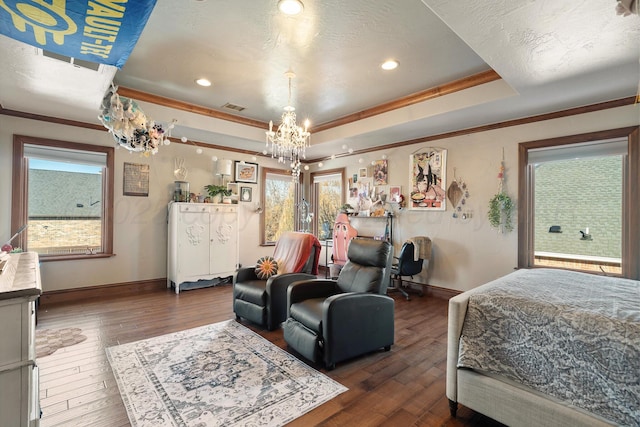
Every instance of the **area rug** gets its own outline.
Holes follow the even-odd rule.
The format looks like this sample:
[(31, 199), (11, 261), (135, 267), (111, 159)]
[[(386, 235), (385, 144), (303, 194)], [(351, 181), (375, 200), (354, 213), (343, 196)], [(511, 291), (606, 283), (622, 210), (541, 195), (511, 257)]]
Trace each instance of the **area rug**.
[(190, 427), (217, 426), (282, 426), (348, 389), (303, 363), (291, 355), (235, 321), (231, 320), (109, 348), (107, 354), (132, 426), (136, 427), (181, 426)]
[(46, 329), (36, 330), (36, 336), (35, 340), (36, 344), (36, 357), (39, 358), (49, 355), (61, 348), (70, 346), (84, 341), (88, 338), (82, 334), (82, 330), (78, 328), (66, 328), (62, 329)]

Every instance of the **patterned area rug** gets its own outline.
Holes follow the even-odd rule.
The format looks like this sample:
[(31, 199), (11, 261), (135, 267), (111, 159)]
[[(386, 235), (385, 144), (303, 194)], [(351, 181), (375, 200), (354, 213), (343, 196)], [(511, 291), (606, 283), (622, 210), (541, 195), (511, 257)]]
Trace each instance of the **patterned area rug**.
[(132, 425), (136, 427), (160, 426), (282, 426), (348, 389), (303, 363), (291, 355), (235, 321), (231, 320), (109, 348), (107, 353)]
[(48, 329), (36, 330), (36, 357), (39, 358), (49, 355), (53, 353), (60, 348), (70, 346), (84, 341), (88, 338), (81, 334), (82, 330), (78, 328), (66, 328), (62, 329)]

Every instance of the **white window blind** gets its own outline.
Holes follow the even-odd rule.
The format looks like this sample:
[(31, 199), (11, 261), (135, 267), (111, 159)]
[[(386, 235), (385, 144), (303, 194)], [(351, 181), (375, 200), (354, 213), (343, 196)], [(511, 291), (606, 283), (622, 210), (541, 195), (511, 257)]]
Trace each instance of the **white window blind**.
[(583, 158), (626, 155), (628, 143), (626, 139), (614, 139), (594, 142), (565, 145), (544, 148), (528, 149), (528, 163), (531, 165), (552, 161), (578, 159)]
[(268, 172), (266, 175), (266, 180), (292, 182), (292, 179), (290, 175), (281, 174)]
[(24, 157), (36, 159), (93, 166), (106, 167), (107, 155), (105, 153), (86, 151), (55, 147), (43, 146), (38, 145), (24, 144)]
[(314, 175), (313, 180), (314, 184), (323, 182), (332, 181), (341, 181), (342, 177), (342, 174), (338, 173), (333, 173), (335, 174)]

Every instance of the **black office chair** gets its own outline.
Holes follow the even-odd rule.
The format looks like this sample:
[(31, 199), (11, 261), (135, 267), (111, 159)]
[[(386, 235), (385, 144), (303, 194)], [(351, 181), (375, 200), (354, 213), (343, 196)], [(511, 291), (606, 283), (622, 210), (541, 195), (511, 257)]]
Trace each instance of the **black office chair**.
[(283, 325), (285, 343), (299, 354), (316, 363), (323, 363), (328, 369), (332, 369), (336, 363), (382, 348), (388, 352), (394, 341), (394, 300), (386, 295), (386, 291), (393, 254), (393, 247), (389, 242), (370, 239), (355, 238), (350, 241), (348, 252), (348, 260), (341, 270), (337, 280), (322, 279), (298, 281), (288, 286), (288, 318)]
[(408, 300), (410, 300), (409, 291), (416, 291), (421, 297), (423, 294), (422, 286), (418, 291), (408, 286), (403, 286), (402, 277), (407, 276), (411, 277), (420, 274), (424, 268), (428, 268), (429, 261), (431, 250), (431, 240), (427, 237), (414, 238), (417, 242), (420, 238), (420, 244), (425, 246), (422, 250), (422, 256), (427, 257), (427, 259), (419, 257), (416, 260), (415, 252), (416, 248), (412, 241), (408, 241), (403, 244), (398, 257), (394, 257), (395, 261), (391, 269), (390, 284), (388, 288), (389, 291), (398, 291)]

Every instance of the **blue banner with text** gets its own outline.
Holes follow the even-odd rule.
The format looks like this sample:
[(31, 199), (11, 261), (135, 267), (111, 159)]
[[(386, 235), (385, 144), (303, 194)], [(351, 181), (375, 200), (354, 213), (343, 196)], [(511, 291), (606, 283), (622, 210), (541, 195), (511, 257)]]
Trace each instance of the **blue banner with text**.
[(138, 40), (156, 3), (156, 0), (98, 0), (94, 1), (40, 0), (25, 1), (11, 0), (0, 0), (0, 34), (54, 53), (88, 61), (111, 65), (122, 68)]

